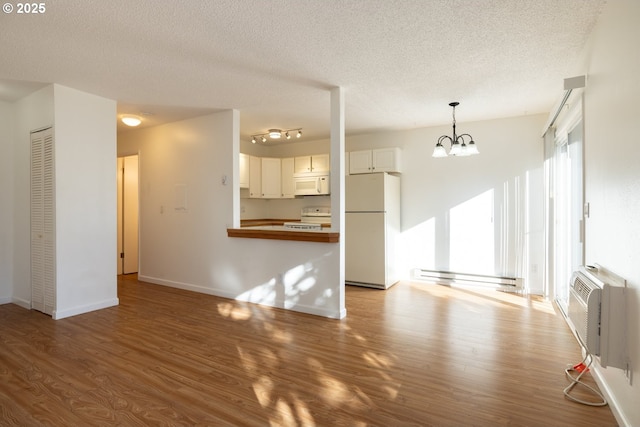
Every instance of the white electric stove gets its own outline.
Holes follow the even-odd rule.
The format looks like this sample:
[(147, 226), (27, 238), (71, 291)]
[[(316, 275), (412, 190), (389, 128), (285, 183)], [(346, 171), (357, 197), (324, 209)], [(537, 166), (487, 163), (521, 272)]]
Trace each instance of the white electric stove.
[(284, 227), (289, 229), (306, 230), (322, 230), (322, 224), (331, 224), (331, 211), (330, 207), (306, 207), (301, 210), (301, 222), (287, 222), (283, 224)]

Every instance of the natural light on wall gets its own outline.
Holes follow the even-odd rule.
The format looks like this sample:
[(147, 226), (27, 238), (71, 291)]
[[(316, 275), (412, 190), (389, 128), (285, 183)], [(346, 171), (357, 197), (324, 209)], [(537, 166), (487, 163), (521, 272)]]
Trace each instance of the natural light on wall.
[(468, 272), (478, 274), (494, 275), (495, 263), (494, 202), (494, 190), (491, 189), (450, 209), (449, 215), (450, 227), (450, 270), (456, 272)]
[(409, 271), (413, 268), (418, 267), (430, 269), (435, 269), (436, 249), (436, 231), (436, 219), (432, 217), (402, 232), (397, 246), (398, 250), (398, 258), (401, 262), (400, 271)]

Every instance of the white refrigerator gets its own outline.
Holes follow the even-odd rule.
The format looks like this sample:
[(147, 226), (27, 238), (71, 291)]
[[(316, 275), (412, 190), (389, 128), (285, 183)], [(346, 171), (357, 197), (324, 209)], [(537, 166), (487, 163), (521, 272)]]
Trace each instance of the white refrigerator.
[(386, 173), (347, 175), (345, 185), (345, 284), (387, 289), (399, 280), (396, 265), (396, 245), (400, 230), (400, 178)]

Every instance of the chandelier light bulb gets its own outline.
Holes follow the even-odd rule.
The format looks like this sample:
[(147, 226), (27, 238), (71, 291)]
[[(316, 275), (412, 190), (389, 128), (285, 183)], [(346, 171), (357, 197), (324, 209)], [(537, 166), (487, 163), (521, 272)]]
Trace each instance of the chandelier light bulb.
[(440, 142), (438, 142), (435, 148), (433, 153), (433, 157), (439, 158), (442, 157), (447, 157), (447, 153), (445, 149)]
[(470, 155), (479, 154), (479, 150), (478, 150), (477, 146), (473, 140), (471, 140), (467, 146), (467, 153)]
[(457, 142), (453, 142), (449, 154), (454, 156), (459, 155), (462, 153), (461, 145)]

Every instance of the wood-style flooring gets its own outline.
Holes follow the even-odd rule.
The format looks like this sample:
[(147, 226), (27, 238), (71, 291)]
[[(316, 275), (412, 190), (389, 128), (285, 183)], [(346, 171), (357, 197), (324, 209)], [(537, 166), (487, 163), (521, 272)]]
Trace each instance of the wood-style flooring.
[(139, 282), (132, 276), (122, 276), (118, 279), (120, 306), (56, 321), (45, 315), (10, 304), (0, 305), (0, 426), (18, 426), (406, 426), (616, 426), (610, 407), (587, 407), (567, 400), (561, 391), (569, 384), (562, 369), (581, 360), (580, 349), (565, 323), (549, 302), (495, 291), (461, 289), (423, 283), (402, 282), (386, 291), (347, 286), (347, 319), (333, 320)]

